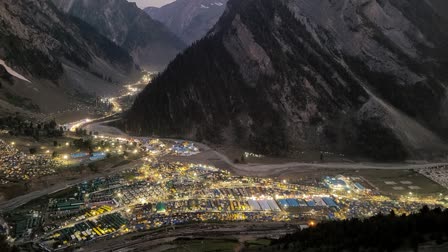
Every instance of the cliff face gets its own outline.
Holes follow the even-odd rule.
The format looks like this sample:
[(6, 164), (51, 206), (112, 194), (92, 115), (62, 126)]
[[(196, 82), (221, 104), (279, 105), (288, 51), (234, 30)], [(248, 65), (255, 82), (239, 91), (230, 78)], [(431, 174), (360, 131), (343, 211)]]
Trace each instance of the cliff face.
[(193, 1), (189, 0), (179, 0), (159, 8), (149, 7), (144, 10), (153, 18), (165, 24), (168, 28), (185, 42), (191, 44), (205, 36), (208, 31), (214, 26), (224, 12), (227, 0), (197, 0)]
[(68, 14), (76, 17), (96, 28), (98, 32), (107, 37), (118, 45), (128, 50), (136, 62), (143, 68), (156, 71), (163, 70), (166, 66), (185, 46), (183, 42), (166, 28), (162, 23), (155, 21), (133, 3), (130, 3), (125, 0), (52, 0), (58, 8)]
[(24, 81), (25, 78), (13, 78), (11, 85), (4, 85), (0, 93), (1, 107), (13, 111), (13, 107), (22, 108), (20, 100), (31, 99), (43, 111), (62, 109), (59, 105), (67, 104), (69, 99), (80, 94), (88, 94), (101, 93), (101, 90), (114, 88), (113, 82), (120, 82), (126, 80), (137, 70), (131, 56), (127, 52), (96, 32), (92, 27), (77, 19), (69, 17), (59, 12), (55, 6), (49, 1), (26, 0), (3, 0), (0, 6), (0, 61), (30, 80), (30, 82)]
[(138, 133), (168, 135), (239, 144), (269, 153), (278, 154), (306, 149), (329, 150), (385, 160), (419, 157), (445, 151), (447, 116), (447, 73), (442, 70), (447, 68), (447, 23), (426, 1), (410, 0), (345, 0), (341, 1), (323, 0), (235, 0), (230, 1), (223, 16), (208, 36), (185, 51), (140, 95), (123, 123), (128, 130)]

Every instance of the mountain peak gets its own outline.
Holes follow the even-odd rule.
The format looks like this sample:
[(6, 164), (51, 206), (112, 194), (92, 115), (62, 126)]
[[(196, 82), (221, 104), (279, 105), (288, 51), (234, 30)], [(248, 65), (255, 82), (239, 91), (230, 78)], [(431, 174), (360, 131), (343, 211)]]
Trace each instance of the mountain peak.
[(444, 63), (446, 24), (440, 18), (426, 18), (435, 13), (425, 1), (331, 1), (249, 0), (243, 1), (231, 0), (225, 13), (209, 36), (194, 44), (168, 66), (167, 70), (152, 82), (136, 101), (125, 122), (127, 129), (132, 131), (191, 138), (245, 146), (264, 153), (293, 153), (304, 150), (326, 150), (367, 156), (377, 159), (404, 158), (408, 155), (425, 155), (447, 150), (444, 138), (448, 137), (440, 127), (448, 122), (447, 103), (446, 75), (443, 70)]
[(150, 17), (134, 3), (131, 3), (125, 0), (97, 0), (93, 1), (85, 0), (53, 0), (57, 7), (72, 15), (77, 17), (95, 27), (100, 33), (113, 41), (118, 45), (127, 49), (139, 65), (148, 70), (161, 70), (185, 47), (184, 43), (159, 22), (154, 20)]
[(159, 8), (150, 7), (145, 9), (145, 12), (149, 14), (153, 18), (165, 24), (170, 30), (181, 38), (188, 44), (190, 44), (206, 35), (206, 34), (214, 25), (218, 20), (224, 11), (226, 6), (227, 0), (201, 0), (195, 1), (179, 0)]

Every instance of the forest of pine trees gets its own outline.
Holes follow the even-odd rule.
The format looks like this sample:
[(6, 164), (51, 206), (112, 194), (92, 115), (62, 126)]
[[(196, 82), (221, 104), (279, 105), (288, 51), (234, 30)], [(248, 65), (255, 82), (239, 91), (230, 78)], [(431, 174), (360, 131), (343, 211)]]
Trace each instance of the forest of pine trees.
[(440, 245), (448, 242), (448, 209), (443, 210), (439, 208), (431, 210), (425, 206), (419, 213), (408, 215), (396, 215), (393, 211), (388, 215), (378, 215), (364, 220), (356, 219), (327, 222), (321, 223), (314, 227), (303, 230), (274, 241), (272, 245), (274, 249), (288, 251), (395, 251), (398, 249), (404, 249), (418, 251), (419, 246), (423, 244), (429, 244)]

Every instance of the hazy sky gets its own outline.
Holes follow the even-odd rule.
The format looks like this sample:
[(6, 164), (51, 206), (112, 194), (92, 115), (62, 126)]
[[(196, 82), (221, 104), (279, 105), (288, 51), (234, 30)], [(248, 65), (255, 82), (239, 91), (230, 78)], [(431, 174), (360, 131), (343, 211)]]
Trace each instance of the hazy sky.
[(154, 6), (159, 7), (174, 1), (176, 0), (127, 0), (130, 2), (136, 2), (137, 4), (140, 8), (144, 8), (150, 6)]

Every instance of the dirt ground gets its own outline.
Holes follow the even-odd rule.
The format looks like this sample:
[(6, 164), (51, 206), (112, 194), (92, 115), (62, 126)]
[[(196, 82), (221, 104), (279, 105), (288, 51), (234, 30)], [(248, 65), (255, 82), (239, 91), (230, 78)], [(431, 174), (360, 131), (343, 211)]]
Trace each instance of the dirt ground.
[[(287, 157), (273, 157), (269, 156), (255, 157), (251, 157), (245, 158), (245, 162), (249, 163), (270, 164), (278, 164), (296, 162), (321, 162), (321, 152), (317, 151), (302, 151)], [(220, 145), (213, 145), (213, 144), (209, 146), (215, 150), (227, 156), (231, 160), (233, 161), (237, 159), (241, 160), (241, 158), (245, 152), (252, 153), (250, 150), (245, 149), (238, 146)], [(324, 162), (353, 162), (352, 159), (347, 157), (342, 154), (330, 153), (326, 153), (324, 152), (322, 157)], [(257, 152), (252, 154), (258, 154)]]

